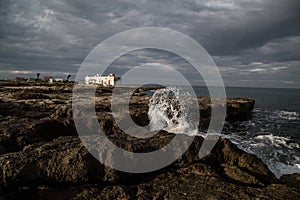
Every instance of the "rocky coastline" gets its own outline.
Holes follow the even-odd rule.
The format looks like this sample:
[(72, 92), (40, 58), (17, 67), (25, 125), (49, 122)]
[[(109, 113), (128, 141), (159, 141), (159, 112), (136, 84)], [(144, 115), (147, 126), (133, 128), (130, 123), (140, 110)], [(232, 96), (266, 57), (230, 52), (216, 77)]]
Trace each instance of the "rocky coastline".
[[(72, 106), (72, 84), (44, 85), (26, 85), (22, 86), (2, 84), (0, 88), (0, 199), (296, 199), (300, 198), (300, 176), (296, 174), (292, 175), (286, 175), (278, 179), (273, 175), (265, 164), (258, 158), (241, 150), (228, 140), (220, 138), (210, 154), (201, 160), (197, 156), (203, 141), (202, 137), (196, 136), (192, 144), (184, 154), (172, 164), (158, 171), (142, 174), (133, 174), (117, 171), (102, 164), (89, 153), (82, 143), (77, 134), (73, 119)], [(108, 138), (120, 147), (133, 152), (153, 151), (164, 146), (173, 138), (174, 134), (163, 131), (149, 139), (140, 139), (129, 136), (118, 128), (110, 112), (111, 89), (99, 88), (96, 93), (96, 110), (99, 123)], [(147, 114), (149, 97), (143, 93), (156, 88), (141, 88), (133, 94), (130, 103), (130, 115), (137, 124), (144, 126), (150, 123)], [(255, 104), (254, 100), (242, 98), (229, 98), (226, 105), (227, 111), (226, 120), (243, 120), (250, 116)], [(198, 97), (201, 118), (200, 129), (205, 130), (208, 124), (212, 104), (209, 98), (203, 97)]]

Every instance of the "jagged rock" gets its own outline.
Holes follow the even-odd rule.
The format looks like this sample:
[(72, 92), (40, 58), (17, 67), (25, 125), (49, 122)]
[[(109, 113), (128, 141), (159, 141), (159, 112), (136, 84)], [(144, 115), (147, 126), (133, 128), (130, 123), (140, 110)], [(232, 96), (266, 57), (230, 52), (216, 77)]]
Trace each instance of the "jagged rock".
[[(10, 152), (20, 150), (25, 146), (32, 143), (50, 140), (57, 137), (67, 135), (76, 135), (77, 133), (73, 120), (72, 108), (70, 99), (72, 90), (71, 86), (54, 86), (50, 87), (42, 86), (32, 86), (28, 87), (12, 87), (2, 88), (4, 96), (0, 101), (0, 112), (3, 117), (14, 117), (14, 119), (6, 121), (0, 122), (3, 126), (0, 129), (5, 129), (6, 136), (0, 133), (0, 144), (4, 145), (6, 152)], [(149, 124), (148, 109), (149, 96), (132, 96), (129, 108), (129, 113), (133, 121), (140, 126), (145, 126)], [(228, 114), (227, 118), (240, 118), (245, 117), (253, 110), (254, 100), (241, 99), (228, 99)], [(96, 111), (98, 115), (100, 123), (109, 125), (114, 124), (100, 113), (107, 112), (111, 112), (111, 108), (110, 104), (111, 100), (111, 89), (106, 89), (102, 88), (101, 91), (107, 91), (96, 98)], [(199, 97), (200, 117), (200, 130), (205, 131), (209, 125), (210, 109), (210, 98)], [(137, 90), (145, 91), (158, 88), (144, 87)], [(113, 99), (118, 103), (122, 103), (122, 99)], [(25, 95), (27, 99), (18, 99)], [(6, 128), (6, 123), (11, 128)], [(46, 98), (40, 98), (42, 94)]]
[(77, 183), (90, 181), (91, 182), (101, 179), (100, 175), (103, 168), (99, 162), (91, 156), (87, 150), (83, 146), (78, 137), (60, 137), (52, 142), (44, 144), (40, 146), (32, 148), (29, 146), (21, 152), (5, 154), (0, 157), (0, 167), (1, 187), (5, 186), (9, 187), (28, 186), (50, 183)]
[[(58, 119), (44, 118), (40, 120), (36, 120), (25, 118), (8, 117), (1, 122), (2, 126), (3, 125), (0, 129), (0, 145), (3, 145), (5, 152), (10, 152), (18, 151), (22, 149), (27, 145), (35, 143), (44, 141), (45, 142), (49, 141), (60, 136), (77, 135), (77, 133), (73, 122), (65, 118), (63, 119)], [(0, 152), (0, 155), (4, 153), (4, 152)]]
[[(77, 136), (77, 132), (74, 125), (71, 101), (72, 85), (47, 85), (19, 87), (13, 85), (0, 87), (0, 199), (28, 199), (32, 198), (47, 199), (207, 199), (298, 199), (300, 192), (297, 186), (299, 182), (299, 175), (286, 175), (277, 180), (264, 163), (254, 155), (246, 153), (238, 148), (227, 139), (220, 139), (212, 150), (210, 154), (203, 159), (199, 159), (198, 154), (204, 138), (196, 137), (186, 152), (171, 165), (155, 172), (140, 174), (133, 174), (121, 172), (113, 169), (102, 164), (89, 153)], [(112, 114), (110, 105), (112, 89), (99, 88), (95, 94), (96, 109), (97, 115), (93, 117), (98, 119), (101, 128), (106, 135), (115, 145), (126, 150), (138, 153), (154, 151), (166, 145), (174, 138), (174, 134), (161, 131), (149, 138), (141, 139), (129, 135), (119, 128)], [(227, 120), (241, 120), (247, 117), (251, 112), (255, 103), (252, 99), (236, 98), (227, 99)], [(150, 97), (146, 96), (131, 96), (129, 113), (134, 122), (141, 126), (148, 126), (148, 104)], [(205, 130), (208, 125), (212, 106), (210, 98), (204, 97), (198, 97), (200, 112), (200, 127)], [(94, 146), (90, 151), (99, 156), (105, 156), (113, 162), (121, 162), (117, 159), (114, 159), (110, 153), (100, 150), (106, 147), (106, 143), (101, 143), (101, 137), (87, 134), (84, 138), (93, 142)], [(142, 87), (136, 91), (143, 95), (147, 91), (156, 88)], [(122, 103), (122, 99), (115, 99), (117, 103)], [(136, 130), (127, 129), (132, 133)], [(83, 92), (89, 88), (82, 88)], [(87, 117), (82, 111), (83, 117)], [(174, 146), (174, 150), (179, 150)], [(158, 163), (161, 158), (157, 158)]]
[[(201, 160), (197, 157), (203, 138), (197, 137), (186, 153), (172, 165), (159, 171), (146, 174), (128, 174), (117, 171), (103, 165), (90, 155), (77, 137), (66, 136), (55, 139), (51, 142), (26, 146), (23, 151), (14, 153), (5, 154), (0, 157), (0, 175), (2, 194), (11, 199), (27, 196), (32, 196), (32, 189), (37, 195), (47, 199), (54, 197), (58, 199), (71, 198), (85, 199), (96, 198), (100, 199), (119, 198), (130, 199), (134, 197), (139, 199), (160, 198), (186, 198), (205, 199), (209, 198), (222, 199), (226, 198), (235, 199), (244, 198), (248, 199), (255, 198), (276, 199), (287, 198), (299, 196), (299, 191), (291, 185), (288, 187), (279, 183), (265, 165), (253, 155), (248, 154), (239, 149), (229, 141), (225, 139), (220, 139), (210, 154), (205, 159)], [(158, 140), (152, 140), (153, 143), (143, 142), (135, 147), (127, 143), (128, 149), (138, 151), (144, 148), (150, 148), (155, 149), (158, 141), (169, 140), (169, 137), (162, 137)], [(53, 184), (67, 188), (67, 192), (63, 192), (59, 187), (52, 188)], [(11, 188), (19, 188), (18, 192), (11, 192)], [(114, 185), (110, 187), (107, 181)], [(91, 187), (87, 184), (97, 184)], [(159, 146), (164, 146), (163, 142)]]
[(22, 118), (29, 118), (38, 119), (43, 118), (48, 116), (53, 112), (54, 106), (52, 105), (53, 101), (47, 102), (46, 100), (41, 103), (38, 103), (40, 102), (34, 100), (18, 101), (12, 102), (14, 101), (6, 101), (0, 100), (0, 111), (3, 116), (12, 116)]
[(299, 190), (280, 184), (274, 184), (263, 187), (253, 187), (245, 185), (239, 185), (222, 178), (214, 171), (214, 169), (204, 164), (196, 163), (185, 168), (171, 169), (167, 172), (158, 174), (151, 178), (136, 184), (121, 184), (117, 185), (101, 184), (83, 184), (79, 186), (57, 187), (40, 186), (36, 187), (24, 187), (20, 188), (16, 191), (6, 192), (6, 199), (25, 199), (29, 198), (44, 199), (107, 199), (137, 199), (141, 200), (154, 199), (218, 199), (278, 199), (299, 199), (300, 195)]
[(231, 142), (226, 139), (220, 139), (217, 143), (212, 151), (208, 156), (204, 158), (204, 162), (208, 163), (215, 168), (218, 172), (222, 174), (228, 178), (243, 184), (247, 184), (258, 185), (262, 186), (277, 182), (276, 178), (270, 171), (266, 165), (258, 158), (255, 155), (247, 153), (241, 150)]
[(253, 109), (254, 109), (255, 101), (251, 99), (243, 98), (229, 98), (227, 101), (227, 119), (230, 120), (237, 120), (235, 119), (241, 120), (247, 118)]
[[(60, 137), (50, 142), (37, 147), (29, 146), (20, 152), (6, 154), (0, 157), (1, 175), (2, 184), (7, 187), (26, 186), (49, 183), (79, 183), (84, 182), (88, 183), (98, 181), (112, 181), (110, 182), (124, 181), (128, 178), (135, 177), (123, 174), (101, 164), (94, 157), (90, 155), (81, 142), (78, 137)], [(221, 139), (208, 157), (203, 161), (214, 169), (222, 176), (240, 183), (252, 185), (264, 185), (276, 182), (275, 178), (265, 165), (256, 157), (248, 154), (237, 148), (228, 140)], [(143, 139), (141, 141), (137, 139), (124, 144), (126, 149), (137, 152), (153, 150), (160, 148), (170, 141), (170, 137), (159, 137), (150, 143)], [(197, 136), (193, 143), (188, 150), (176, 163), (180, 163), (187, 166), (195, 162), (199, 162), (198, 153), (203, 139)], [(114, 160), (111, 154), (104, 152), (97, 152), (103, 157), (108, 157), (109, 160)], [(100, 150), (106, 148), (103, 146), (95, 146)], [(97, 139), (96, 137), (91, 139), (94, 143)], [(118, 140), (124, 141), (124, 137)]]
[(26, 132), (25, 134), (26, 129), (30, 124), (35, 122), (36, 121), (32, 119), (12, 117), (10, 116), (8, 117), (4, 117), (1, 119), (0, 134), (0, 145), (4, 146), (5, 152), (2, 153), (17, 151), (18, 151), (22, 149), (19, 145), (17, 141), (18, 136), (22, 136), (26, 137)]
[(200, 163), (196, 163), (185, 168), (182, 168), (177, 170), (164, 173), (157, 176), (149, 182), (139, 184), (137, 187), (137, 199), (214, 199), (285, 199), (300, 198), (300, 196), (298, 191), (294, 188), (289, 188), (284, 185), (276, 184), (269, 185), (265, 187), (255, 187), (247, 185), (238, 184), (222, 177), (212, 168), (206, 165)]
[(68, 136), (77, 135), (76, 129), (74, 125), (75, 124), (68, 120), (54, 120), (46, 118), (34, 124), (29, 127), (30, 129), (28, 134), (32, 134), (32, 137), (44, 138), (47, 141), (56, 138), (60, 136)]

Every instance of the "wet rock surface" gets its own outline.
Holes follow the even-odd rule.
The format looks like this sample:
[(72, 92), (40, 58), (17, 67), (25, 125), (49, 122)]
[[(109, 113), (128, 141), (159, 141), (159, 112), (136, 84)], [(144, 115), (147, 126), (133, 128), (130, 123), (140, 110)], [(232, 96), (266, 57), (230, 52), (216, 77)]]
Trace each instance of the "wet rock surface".
[[(115, 170), (99, 162), (94, 156), (104, 156), (116, 163), (110, 151), (101, 151), (106, 145), (102, 137), (106, 137), (117, 146), (131, 152), (150, 152), (162, 148), (174, 138), (174, 134), (162, 131), (149, 138), (141, 139), (127, 134), (119, 128), (111, 113), (111, 89), (99, 89), (96, 94), (95, 101), (96, 117), (102, 130), (107, 136), (87, 135), (79, 138), (73, 121), (72, 104), (72, 86), (55, 85), (51, 86), (7, 86), (1, 85), (0, 92), (0, 199), (162, 199), (300, 199), (299, 174), (287, 175), (278, 180), (263, 162), (254, 155), (246, 153), (238, 148), (227, 139), (219, 139), (211, 152), (201, 160), (198, 155), (203, 141), (202, 137), (196, 136), (186, 152), (172, 164), (160, 170), (148, 173), (134, 174)], [(250, 99), (238, 98), (227, 99), (227, 120), (241, 120), (249, 117), (254, 106), (254, 101)], [(144, 95), (133, 95), (130, 101), (129, 112), (133, 121), (142, 126), (148, 125), (149, 121), (147, 114), (150, 96)], [(209, 98), (199, 96), (200, 117), (203, 122), (199, 127), (206, 130), (210, 115), (211, 102)], [(94, 141), (96, 152), (91, 155), (88, 150), (82, 143), (87, 141)], [(140, 93), (154, 88), (145, 88), (134, 91)]]

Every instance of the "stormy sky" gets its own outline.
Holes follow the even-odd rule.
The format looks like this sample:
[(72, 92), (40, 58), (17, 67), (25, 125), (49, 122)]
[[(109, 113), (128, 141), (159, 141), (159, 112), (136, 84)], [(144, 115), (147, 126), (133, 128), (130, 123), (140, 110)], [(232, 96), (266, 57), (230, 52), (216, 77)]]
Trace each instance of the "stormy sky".
[[(161, 27), (173, 29), (189, 36), (201, 44), (212, 57), (219, 68), (226, 86), (269, 87), (283, 87), (300, 88), (300, 0), (294, 0), (155, 0), (85, 0), (50, 0), (46, 1), (32, 0), (0, 0), (0, 79), (13, 78), (20, 76), (28, 77), (33, 76), (39, 71), (42, 76), (51, 75), (58, 77), (64, 77), (70, 73), (74, 77), (80, 65), (91, 50), (98, 44), (107, 38), (119, 32), (134, 28), (145, 27)], [(185, 61), (172, 53), (150, 50), (139, 50), (122, 57), (114, 63), (115, 67), (113, 72), (120, 76), (128, 66), (149, 65), (155, 63), (166, 64), (185, 72), (185, 76), (196, 84), (201, 82), (193, 81), (194, 76), (193, 69), (189, 74), (190, 65)]]

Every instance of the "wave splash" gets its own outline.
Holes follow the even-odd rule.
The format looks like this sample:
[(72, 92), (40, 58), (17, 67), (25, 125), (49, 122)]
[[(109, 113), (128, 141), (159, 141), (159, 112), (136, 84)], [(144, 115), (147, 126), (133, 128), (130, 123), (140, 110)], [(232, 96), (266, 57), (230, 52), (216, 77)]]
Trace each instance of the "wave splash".
[(198, 135), (198, 130), (197, 123), (191, 121), (196, 119), (190, 120), (190, 113), (188, 117), (189, 110), (191, 105), (190, 104), (191, 96), (188, 92), (184, 92), (178, 88), (174, 87), (168, 87), (162, 89), (156, 90), (153, 95), (149, 102), (148, 116), (150, 120), (149, 126), (151, 131), (164, 130), (173, 133), (182, 134), (186, 134), (191, 136)]
[[(290, 122), (290, 120), (298, 120), (300, 115), (296, 112), (293, 112), (281, 110), (269, 111), (262, 109), (254, 109), (254, 117), (248, 121), (239, 121), (232, 124), (228, 122), (225, 122), (224, 130), (219, 136), (230, 140), (240, 148), (249, 153), (257, 155), (263, 162), (267, 164), (269, 168), (278, 178), (284, 174), (300, 173), (300, 144), (296, 141), (279, 133), (272, 133), (273, 131), (284, 132), (284, 131), (280, 125), (283, 125)], [(151, 131), (163, 130), (174, 133), (180, 134), (197, 135), (205, 137), (206, 133), (200, 133), (196, 122), (190, 123), (191, 112), (189, 111), (188, 104), (188, 93), (184, 93), (179, 89), (175, 87), (171, 87), (169, 88), (161, 89), (155, 91), (149, 103), (149, 107), (148, 116), (150, 120), (149, 126)]]

